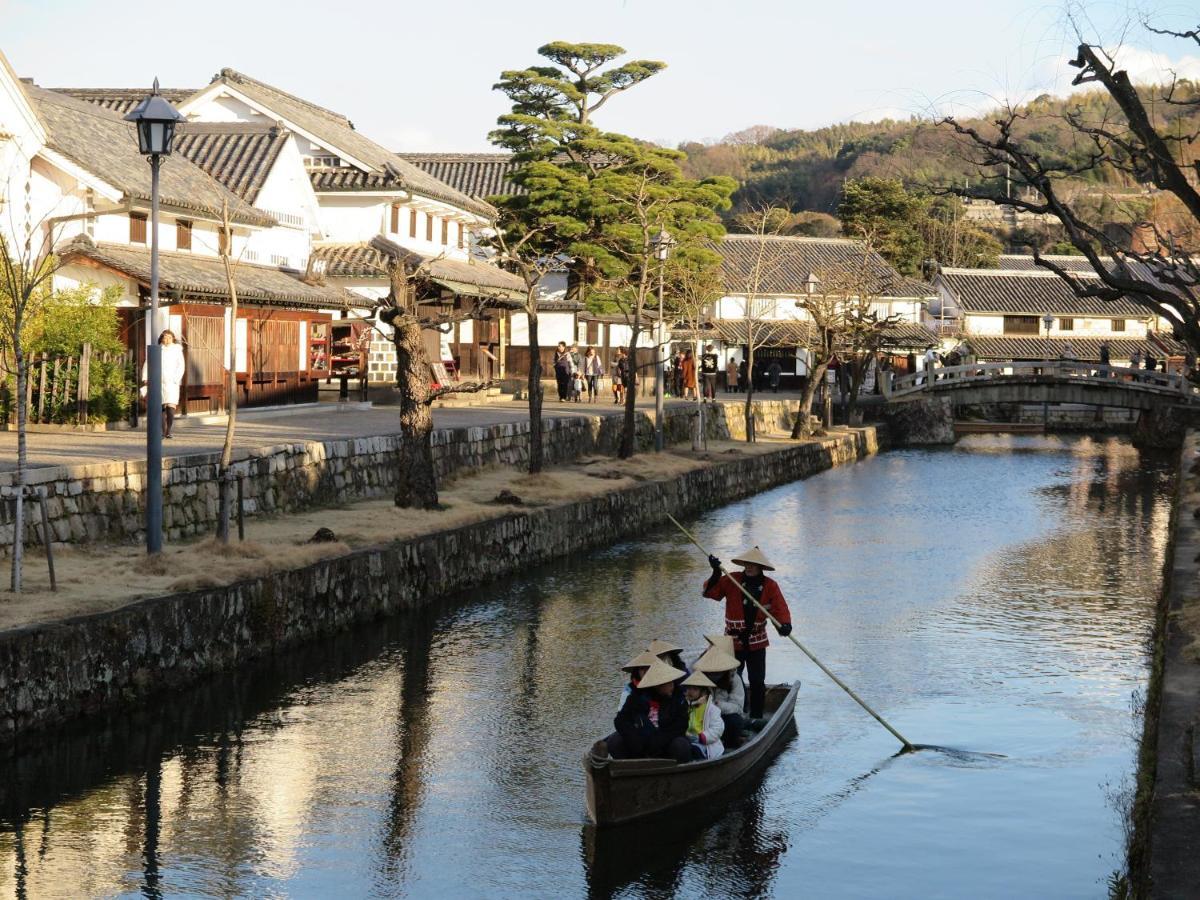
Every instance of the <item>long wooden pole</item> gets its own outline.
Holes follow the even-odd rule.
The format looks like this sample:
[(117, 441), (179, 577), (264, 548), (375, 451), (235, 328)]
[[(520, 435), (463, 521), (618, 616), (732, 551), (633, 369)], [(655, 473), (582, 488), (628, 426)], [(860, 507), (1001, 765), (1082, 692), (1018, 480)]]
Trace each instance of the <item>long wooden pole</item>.
[[(904, 752), (915, 751), (915, 746), (896, 730), (827, 667), (792, 634), (788, 633), (788, 638), (816, 665), (836, 684), (895, 737), (903, 746)], [(779, 621), (739, 582), (731, 578), (741, 591), (767, 618), (777, 629), (780, 625)], [(712, 556), (686, 528), (668, 513), (667, 517), (705, 556)], [(724, 576), (728, 574), (722, 566), (720, 570)]]

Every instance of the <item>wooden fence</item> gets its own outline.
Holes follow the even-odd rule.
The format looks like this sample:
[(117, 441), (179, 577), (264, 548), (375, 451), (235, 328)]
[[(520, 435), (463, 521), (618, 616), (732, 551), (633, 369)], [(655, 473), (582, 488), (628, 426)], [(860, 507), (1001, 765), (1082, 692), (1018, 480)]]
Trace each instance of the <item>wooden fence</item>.
[(125, 376), (124, 383), (131, 396), (130, 408), (137, 409), (135, 390), (137, 383), (133, 351), (94, 354), (90, 345), (85, 344), (79, 356), (53, 356), (46, 353), (36, 354), (29, 360), (26, 393), (28, 421), (32, 424), (62, 423), (66, 422), (87, 423), (91, 418), (90, 399), (92, 395), (92, 370), (96, 362), (119, 365)]

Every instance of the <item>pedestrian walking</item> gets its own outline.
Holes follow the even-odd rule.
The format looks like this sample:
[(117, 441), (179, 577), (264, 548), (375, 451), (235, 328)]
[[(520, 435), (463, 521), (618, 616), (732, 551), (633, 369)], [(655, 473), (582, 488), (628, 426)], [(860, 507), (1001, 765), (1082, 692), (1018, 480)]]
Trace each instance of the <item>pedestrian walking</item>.
[(553, 367), (556, 380), (559, 401), (565, 402), (568, 398), (572, 370), (570, 354), (565, 342), (559, 341), (555, 350), (553, 358)]
[(701, 372), (703, 379), (704, 398), (711, 401), (715, 401), (716, 385), (719, 368), (719, 359), (711, 344), (705, 347), (705, 351), (701, 356)]
[(684, 356), (683, 352), (680, 348), (676, 352), (672, 360), (672, 396), (678, 398), (682, 398), (684, 394), (683, 387), (683, 377), (682, 364)]
[(709, 556), (712, 574), (704, 586), (703, 597), (725, 602), (725, 633), (734, 637), (735, 655), (741, 664), (738, 671), (746, 670), (750, 688), (750, 717), (756, 720), (762, 718), (765, 694), (766, 652), (769, 642), (766, 631), (767, 618), (742, 593), (742, 586), (779, 622), (778, 633), (785, 638), (792, 630), (790, 611), (777, 582), (764, 573), (775, 569), (757, 546), (731, 561), (743, 567), (743, 571), (722, 575), (720, 559)]
[(939, 358), (935, 348), (930, 346), (924, 355), (925, 384), (932, 384), (936, 377), (936, 368)]
[[(182, 345), (178, 343), (173, 331), (167, 329), (160, 333), (158, 342), (161, 347), (161, 408), (162, 412), (161, 431), (163, 439), (173, 439), (173, 425), (179, 401), (181, 386), (186, 370), (186, 365)], [(140, 394), (144, 397), (148, 397), (148, 359), (142, 366)]]
[(778, 393), (781, 381), (782, 367), (777, 359), (772, 359), (768, 367), (768, 374), (769, 384), (773, 393)]
[(738, 384), (739, 392), (745, 392), (750, 389), (749, 380), (749, 366), (747, 358), (744, 355), (738, 366)]
[(603, 367), (594, 347), (589, 347), (584, 357), (583, 373), (585, 377), (589, 402), (595, 402), (598, 394), (599, 381), (603, 374)]
[(1130, 367), (1134, 369), (1140, 368), (1143, 360), (1142, 354), (1140, 349), (1135, 349), (1130, 356)]
[(697, 388), (697, 378), (696, 363), (692, 351), (689, 347), (685, 352), (681, 365), (683, 386), (683, 394), (685, 399), (698, 399)]
[[(1108, 340), (1102, 340), (1099, 346), (1099, 364), (1102, 368), (1111, 366), (1111, 348)], [(1107, 372), (1103, 372), (1101, 377), (1108, 377), (1111, 373)]]
[(738, 389), (739, 366), (731, 354), (726, 366), (726, 393), (736, 393)]
[(1144, 358), (1144, 368), (1148, 371), (1155, 371), (1157, 367), (1157, 360), (1148, 349)]

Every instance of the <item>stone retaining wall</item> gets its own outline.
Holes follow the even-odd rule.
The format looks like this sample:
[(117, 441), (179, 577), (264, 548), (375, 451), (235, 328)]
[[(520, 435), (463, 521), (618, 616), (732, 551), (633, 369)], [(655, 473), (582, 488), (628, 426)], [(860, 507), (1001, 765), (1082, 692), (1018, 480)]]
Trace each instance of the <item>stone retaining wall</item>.
[[(394, 490), (396, 441), (394, 434), (338, 440), (290, 443), (237, 452), (233, 468), (244, 477), (246, 515), (295, 512), (314, 507), (390, 496)], [(144, 540), (145, 494), (145, 460), (117, 461), (82, 466), (37, 468), (29, 471), (26, 483), (46, 488), (52, 541), (56, 544)], [(164, 458), (164, 527), (169, 541), (214, 532), (218, 517), (219, 453)], [(488, 426), (436, 430), (432, 438), (438, 477), (498, 464), (520, 466), (528, 461), (529, 422), (522, 421)], [(620, 441), (622, 414), (615, 410), (610, 414), (544, 419), (544, 452), (547, 465), (569, 462), (589, 453), (615, 454)], [(745, 428), (741, 403), (705, 405), (706, 431), (710, 439), (744, 438)], [(759, 430), (791, 428), (798, 401), (764, 401), (753, 404)], [(695, 408), (672, 406), (667, 408), (666, 435), (668, 443), (689, 442)], [(12, 499), (0, 500), (0, 554), (7, 554), (13, 538)], [(653, 445), (653, 418), (639, 409), (637, 433), (641, 450)], [(27, 520), (26, 543), (32, 547), (42, 542), (40, 519), (35, 506)], [(0, 494), (15, 481), (14, 473), (0, 474)]]
[(183, 686), (206, 675), (369, 620), (418, 608), (433, 598), (520, 571), (558, 557), (632, 537), (664, 522), (666, 513), (691, 515), (874, 453), (878, 447), (875, 429), (869, 428), (724, 462), (665, 481), (644, 482), (562, 506), (505, 512), (492, 519), (319, 562), (311, 566), (229, 586), (143, 600), (111, 612), (0, 632), (0, 743), (11, 743), (19, 736), (88, 713), (138, 701), (158, 691)]

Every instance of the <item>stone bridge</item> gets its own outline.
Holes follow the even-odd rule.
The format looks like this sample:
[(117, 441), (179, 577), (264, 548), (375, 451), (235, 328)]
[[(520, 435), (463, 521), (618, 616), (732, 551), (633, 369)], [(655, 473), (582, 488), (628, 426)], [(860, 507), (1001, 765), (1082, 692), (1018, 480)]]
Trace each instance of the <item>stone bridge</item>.
[(1080, 404), (1152, 411), (1167, 407), (1185, 407), (1200, 411), (1200, 395), (1192, 383), (1178, 374), (1076, 362), (1052, 361), (1048, 362), (1001, 362), (942, 367), (898, 377), (883, 385), (883, 395), (890, 404), (947, 397), (953, 407), (990, 404), (1023, 403)]

